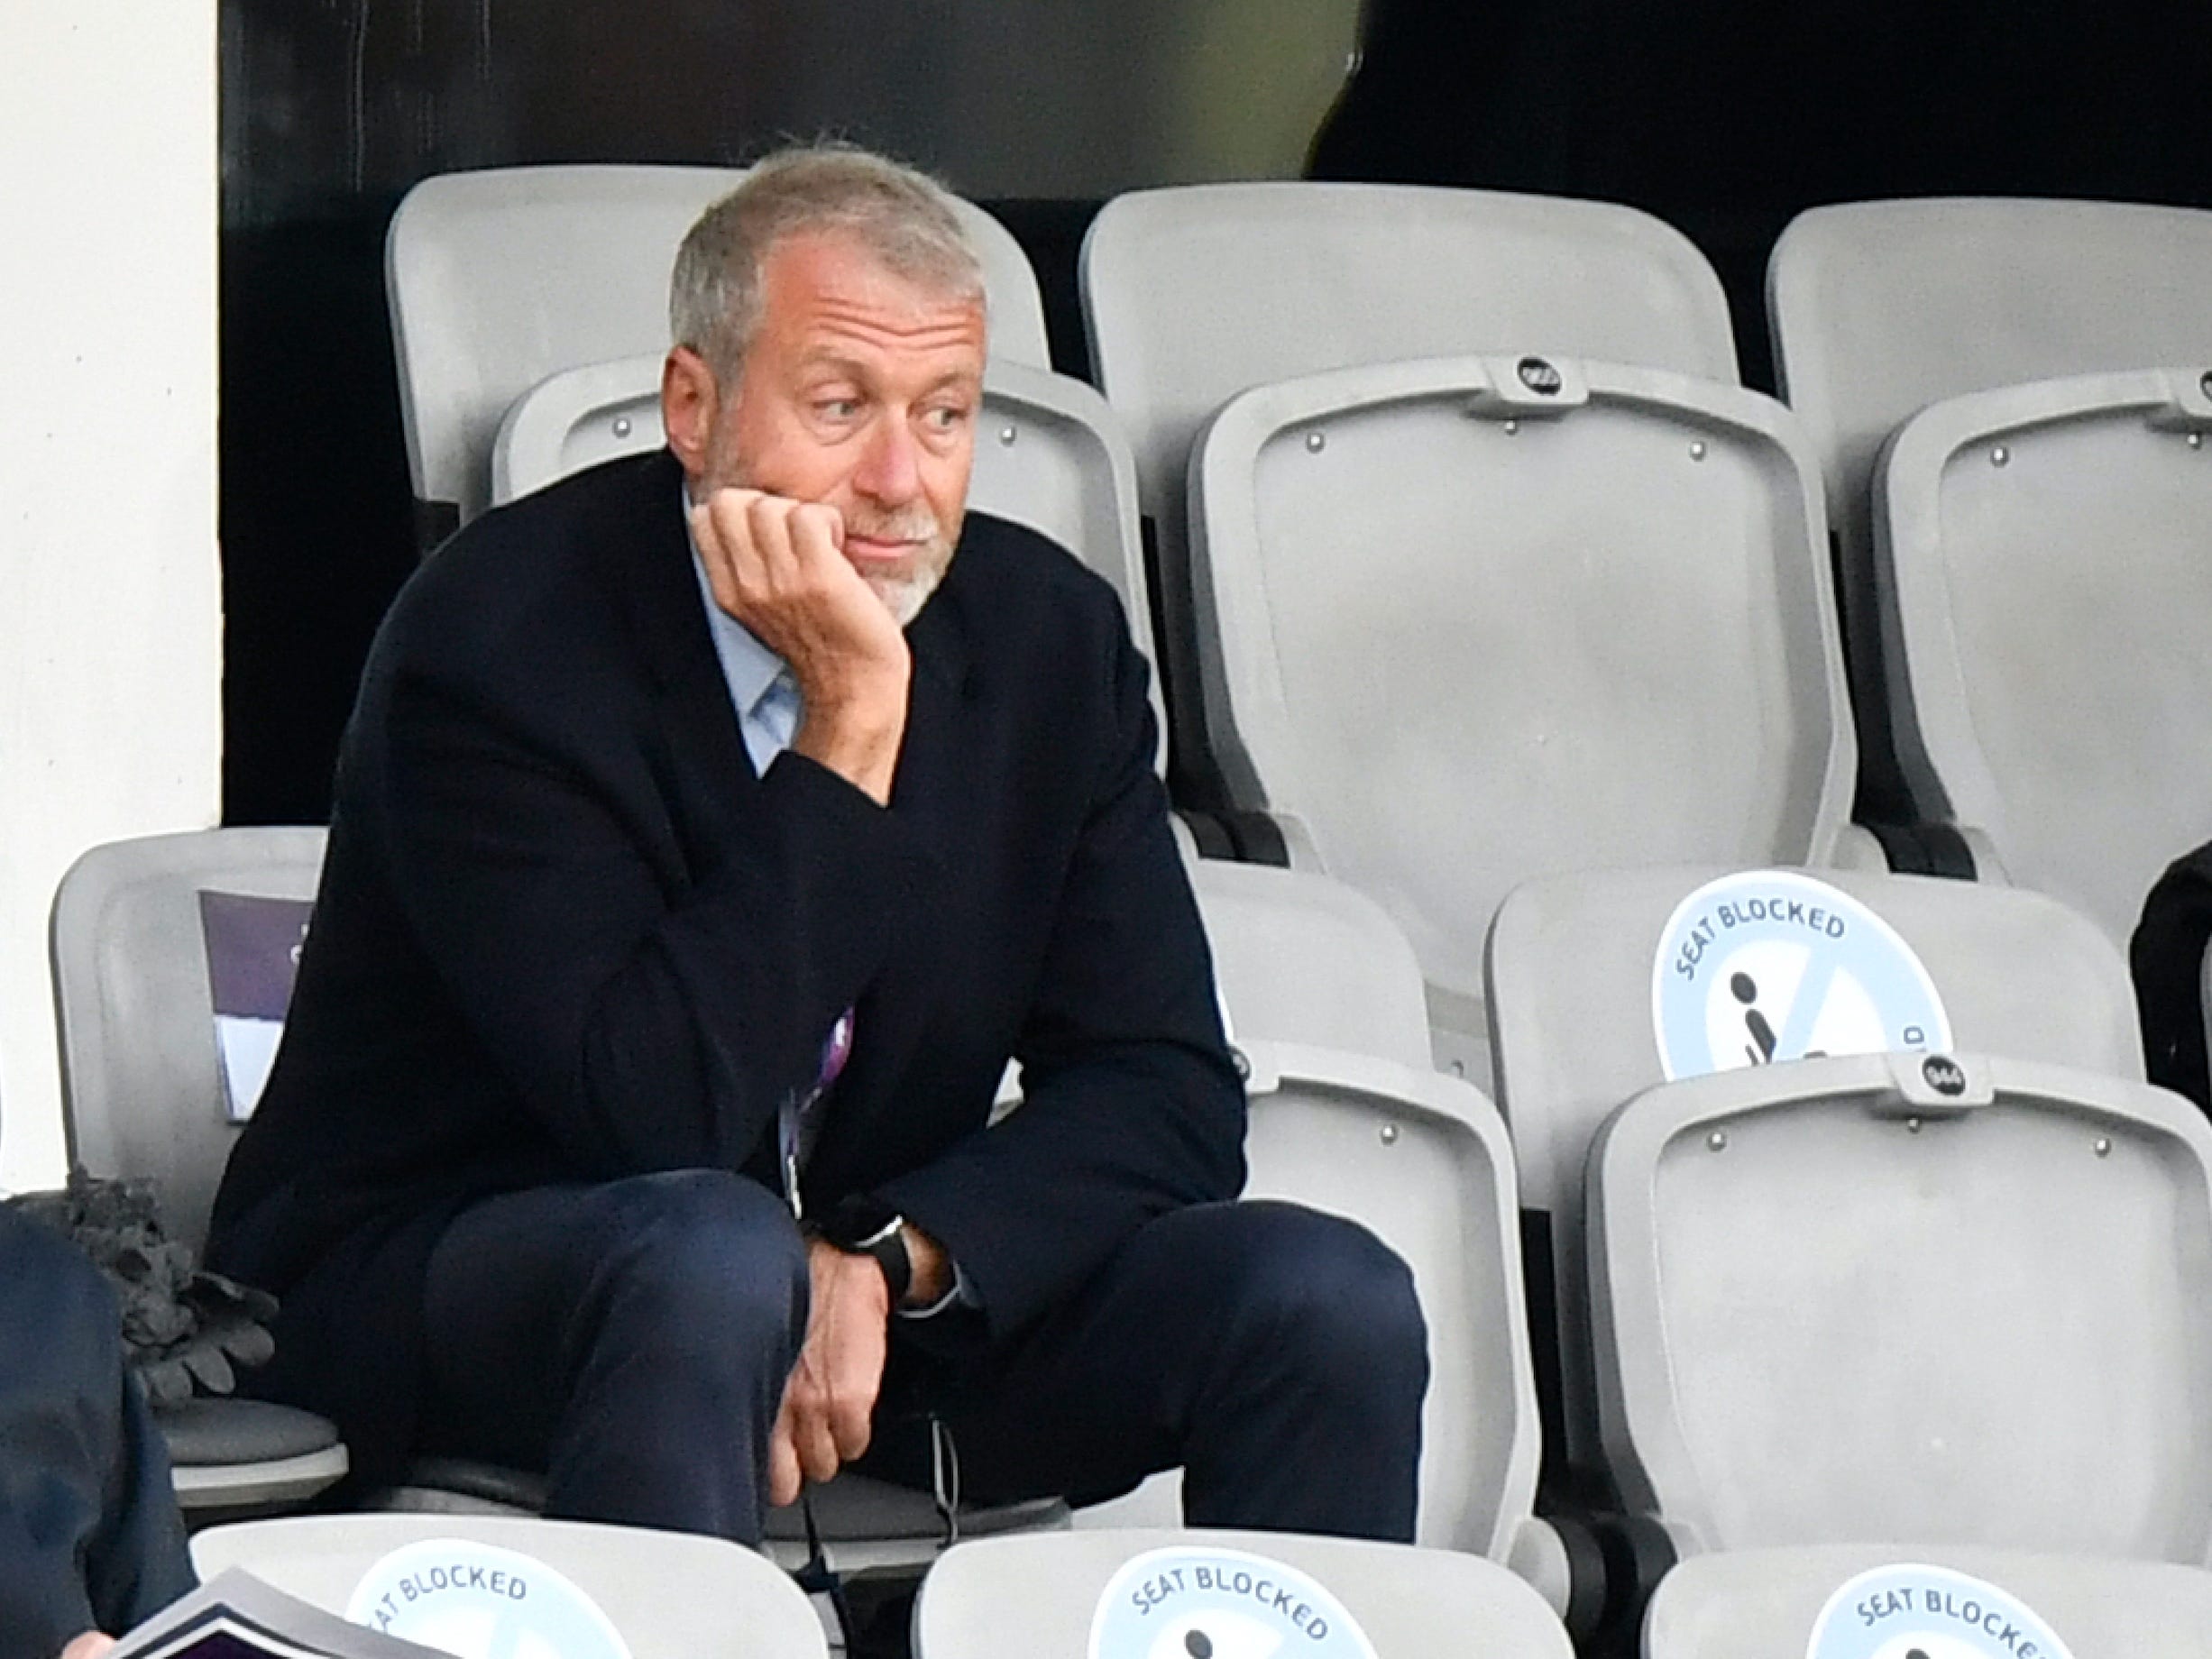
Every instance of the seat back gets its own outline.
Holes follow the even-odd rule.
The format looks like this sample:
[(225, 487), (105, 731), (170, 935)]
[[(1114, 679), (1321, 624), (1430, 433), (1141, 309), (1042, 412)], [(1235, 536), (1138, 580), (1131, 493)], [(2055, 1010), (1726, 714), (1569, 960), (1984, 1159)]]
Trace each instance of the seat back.
[(1410, 1269), (1428, 1329), (1430, 1380), (1424, 1406), (1418, 1543), (1506, 1559), (1532, 1509), (1540, 1444), (1522, 1285), (1511, 1150), (1495, 1110), (1473, 1086), (1441, 1074), (1365, 1056), (1240, 1037), (1250, 1098), (1245, 1196), (1288, 1199), (1361, 1223), (1399, 1254)]
[[(396, 210), (386, 243), (386, 272), (408, 455), (427, 545), (482, 510), (488, 500), (490, 449), (505, 411), (524, 391), (561, 369), (667, 348), (668, 279), (676, 248), (698, 215), (742, 180), (744, 169), (593, 164), (500, 169), (433, 176), (414, 186)], [(1050, 364), (1042, 302), (1033, 272), (1011, 233), (981, 209), (956, 203), (984, 268), (994, 356), (1041, 367)]]
[[(1564, 1627), (1534, 1590), (1501, 1566), (1463, 1553), (1286, 1533), (1131, 1531), (1081, 1531), (956, 1544), (932, 1569), (916, 1599), (913, 1628), (914, 1659), (1031, 1659), (1031, 1655), (1085, 1654), (1102, 1596), (1127, 1562), (1148, 1552), (1179, 1545), (1243, 1552), (1283, 1563), (1319, 1581), (1355, 1619), (1380, 1659), (1411, 1659), (1448, 1653), (1477, 1653), (1502, 1659), (1569, 1659), (1572, 1649)], [(1208, 1643), (1204, 1650), (1227, 1659), (1246, 1649)], [(1177, 1642), (1175, 1654), (1203, 1651)]]
[(1986, 832), (2012, 880), (2044, 889), (2081, 908), (2125, 946), (2158, 875), (2212, 827), (2212, 559), (2206, 556), (2212, 507), (2212, 298), (2205, 298), (2207, 358), (2190, 366), (2040, 381), (1944, 400), (1910, 418), (1886, 451), (1877, 473), (1876, 576), (1886, 639), (1886, 691), (1905, 781), (1923, 818), (1960, 822)]
[(637, 1659), (828, 1659), (824, 1632), (807, 1599), (783, 1571), (755, 1552), (721, 1538), (593, 1523), (465, 1514), (374, 1513), (307, 1517), (228, 1525), (201, 1530), (190, 1541), (195, 1568), (205, 1580), (235, 1565), (298, 1599), (341, 1615), (363, 1575), (381, 1558), (410, 1544), (456, 1539), (528, 1554), (569, 1580), (599, 1604)]
[(1185, 495), (1188, 463), (1203, 424), (1230, 398), (1254, 386), (1330, 370), (1402, 359), (1526, 349), (1618, 361), (1732, 382), (1738, 371), (1725, 297), (1715, 272), (1689, 240), (1655, 217), (1626, 206), (1543, 197), (1418, 186), (1306, 182), (1208, 184), (1133, 192), (1108, 201), (1085, 238), (1078, 277), (1096, 377), (1131, 435), (1143, 511), (1152, 522), (1179, 765), (1212, 778), (1206, 725), (1198, 710), (1199, 633), (1190, 631)]
[(2212, 211), (2129, 204), (1990, 197), (1890, 200), (1815, 207), (1794, 218), (1776, 244), (1767, 270), (1768, 315), (1780, 386), (1815, 444), (1826, 479), (1863, 745), (1898, 795), (1882, 693), (1886, 673), (1874, 575), (1873, 482), (1881, 445), (1904, 421), (1937, 401), (2026, 381), (2175, 363), (2212, 364), (2212, 304), (2201, 275), (2212, 259)]
[(1291, 1042), (1380, 1059), (1418, 1071), (1430, 1068), (1432, 1056), (1419, 965), (1403, 932), (1374, 902), (1339, 881), (1307, 872), (1194, 857), (1186, 861), (1213, 957), (1215, 976), (1233, 1040)]
[[(1086, 383), (1020, 362), (995, 357), (987, 369), (984, 405), (978, 424), (969, 507), (1025, 525), (1069, 550), (1116, 589), (1139, 651), (1152, 658), (1151, 620), (1133, 467), (1126, 444), (1106, 401)], [(508, 410), (493, 447), (491, 504), (497, 505), (598, 462), (659, 447), (664, 441), (658, 400), (661, 356), (656, 353), (564, 370), (525, 391)], [(1155, 715), (1165, 732), (1161, 688), (1156, 678), (1150, 689)]]
[[(1583, 1181), (1589, 1149), (1602, 1124), (1621, 1103), (1666, 1081), (1654, 1015), (1654, 959), (1678, 904), (1723, 871), (1709, 866), (1597, 872), (1535, 880), (1514, 891), (1501, 906), (1486, 948), (1497, 1099), (1513, 1134), (1522, 1204), (1547, 1220), (1558, 1303), (1554, 1328), (1537, 1336), (1558, 1346), (1565, 1393), (1565, 1455), (1581, 1468), (1602, 1463), (1590, 1354)], [(1946, 1007), (1954, 1049), (2060, 1064), (2134, 1082), (2142, 1079), (2142, 1048), (2125, 963), (2094, 923), (2047, 896), (2023, 890), (1886, 874), (1823, 869), (1819, 878), (1868, 906), (1892, 927), (1923, 965)]]
[[(224, 1039), (218, 1035), (202, 894), (311, 902), (318, 882), (325, 832), (320, 828), (236, 828), (156, 836), (95, 847), (64, 875), (54, 899), (50, 939), (58, 1017), (64, 1115), (71, 1161), (96, 1176), (150, 1178), (156, 1182), (161, 1216), (170, 1234), (197, 1249), (237, 1125), (227, 1112)], [(266, 1048), (275, 1033), (247, 1031), (243, 1046)]]
[[(1959, 1547), (1912, 1552), (1910, 1559), (1961, 1572), (1997, 1586), (2035, 1611), (2079, 1659), (2157, 1654), (2163, 1659), (2212, 1659), (2212, 1574), (2200, 1567)], [(1686, 1559), (1666, 1575), (1651, 1599), (1644, 1631), (1644, 1659), (1764, 1659), (1802, 1653), (1831, 1594), (1859, 1575), (1899, 1560), (1898, 1552), (1862, 1544), (1730, 1552)], [(1937, 1625), (1947, 1631), (1964, 1610), (1962, 1607)], [(1865, 1652), (1885, 1652), (1875, 1632)], [(1892, 1626), (1906, 1622), (1884, 1613), (1877, 1618)]]
[(2212, 1126), (2179, 1095), (2107, 1075), (2003, 1057), (1894, 1053), (1809, 1059), (1680, 1079), (1635, 1096), (1601, 1131), (1589, 1168), (1592, 1329), (1607, 1459), (1629, 1507), (1662, 1517), (1685, 1550), (1869, 1541), (1987, 1546), (2203, 1563), (2212, 1545)]
[(1206, 658), (1206, 720), (1237, 804), (1298, 818), (1327, 871), (1377, 898), (1412, 938), (1445, 1024), (1480, 1040), (1481, 942), (1497, 903), (1515, 883), (1541, 873), (1648, 861), (1826, 862), (1846, 821), (1854, 754), (1835, 636), (1816, 473), (1785, 408), (1739, 389), (1628, 366), (1528, 356), (1420, 361), (1349, 370), (1267, 386), (1234, 398), (1209, 426), (1192, 462), (1193, 561)]

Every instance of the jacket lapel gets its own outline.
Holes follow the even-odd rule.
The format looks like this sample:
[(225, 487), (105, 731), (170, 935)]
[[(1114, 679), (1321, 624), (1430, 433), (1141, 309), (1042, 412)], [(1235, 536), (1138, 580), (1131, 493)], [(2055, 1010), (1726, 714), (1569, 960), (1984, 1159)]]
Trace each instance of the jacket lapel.
[(683, 473), (674, 456), (665, 450), (638, 462), (632, 487), (620, 494), (628, 522), (609, 525), (601, 536), (612, 601), (621, 614), (655, 696), (664, 748), (651, 757), (687, 869), (694, 878), (721, 857), (734, 817), (757, 782), (710, 635), (683, 514)]

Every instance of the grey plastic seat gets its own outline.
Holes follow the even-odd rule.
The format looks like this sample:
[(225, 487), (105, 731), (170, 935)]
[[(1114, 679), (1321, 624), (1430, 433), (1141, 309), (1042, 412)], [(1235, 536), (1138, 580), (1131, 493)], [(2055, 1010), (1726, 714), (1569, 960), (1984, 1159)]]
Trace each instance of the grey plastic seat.
[(1876, 472), (1875, 576), (1883, 634), (1886, 696), (1905, 786), (1918, 815), (1980, 831), (2011, 880), (2048, 891), (2083, 909), (2125, 947), (2157, 877), (2212, 826), (2212, 662), (2205, 623), (2212, 615), (2212, 293), (2198, 270), (2207, 356), (2192, 365), (2042, 380), (1942, 400), (1908, 419), (1884, 450)]
[[(218, 829), (145, 838), (91, 848), (62, 876), (53, 906), (50, 939), (60, 1039), (64, 1115), (70, 1160), (96, 1176), (151, 1179), (165, 1230), (197, 1252), (203, 1247), (214, 1193), (238, 1128), (228, 1110), (203, 930), (202, 894), (234, 894), (306, 902), (314, 896), (325, 834), (320, 829)], [(340, 1480), (349, 1465), (335, 1429), (321, 1417), (286, 1407), (232, 1398), (197, 1398), (179, 1413), (161, 1415), (180, 1504), (189, 1510), (234, 1511), (300, 1501)]]
[(1419, 963), (1403, 932), (1376, 903), (1340, 881), (1304, 872), (1196, 857), (1185, 860), (1213, 955), (1216, 982), (1233, 1040), (1290, 1042), (1379, 1059), (1418, 1071), (1432, 1068)]
[[(676, 247), (699, 213), (743, 179), (742, 169), (596, 164), (502, 169), (436, 176), (418, 183), (399, 205), (387, 236), (386, 272), (409, 468), (426, 546), (482, 510), (489, 497), (491, 446), (505, 411), (525, 391), (558, 370), (667, 348), (667, 282)], [(1033, 273), (1013, 235), (981, 208), (959, 205), (985, 269), (995, 356), (1042, 368), (1049, 364), (1042, 307)]]
[(1873, 511), (1876, 462), (1886, 439), (1908, 418), (1940, 400), (2026, 382), (2179, 364), (2212, 365), (2212, 302), (2202, 276), (2212, 257), (2212, 211), (2141, 205), (2024, 198), (1970, 197), (1880, 201), (1817, 207), (1797, 216), (1780, 237), (1768, 263), (1767, 303), (1779, 382), (1821, 454), (1838, 554), (1861, 736), (1872, 768), (1894, 767), (1883, 701), (1886, 641), (1875, 602)]
[(1826, 863), (1863, 854), (1847, 820), (1854, 750), (1837, 646), (1817, 473), (1786, 409), (1753, 392), (1655, 370), (1528, 355), (1418, 361), (1335, 371), (1259, 388), (1231, 399), (1209, 425), (1191, 462), (1192, 556), (1210, 742), (1235, 802), (1291, 822), (1322, 869), (1377, 898), (1412, 938), (1429, 984), (1438, 1058), (1485, 1077), (1482, 942), (1497, 903), (1515, 883), (1542, 873), (1637, 862)]
[[(1425, 1409), (1418, 1542), (1508, 1561), (1562, 1608), (1568, 1591), (1565, 1556), (1549, 1527), (1532, 1518), (1539, 1434), (1522, 1290), (1510, 1150), (1495, 1111), (1476, 1087), (1432, 1070), (1420, 978), (1410, 947), (1380, 906), (1326, 877), (1269, 867), (1192, 859), (1189, 869), (1212, 949), (1226, 1023), (1245, 1068), (1250, 1101), (1247, 1196), (1287, 1198), (1362, 1222), (1409, 1263), (1428, 1327), (1431, 1381)], [(1076, 1514), (1078, 1529), (1176, 1525), (1181, 1514), (1175, 1479), (1160, 1476), (1123, 1499)]]
[[(2078, 1659), (2129, 1659), (2155, 1654), (2162, 1659), (2206, 1659), (2212, 1654), (2212, 1574), (2197, 1566), (1948, 1546), (1909, 1557), (1969, 1575), (2006, 1590), (2043, 1617)], [(1899, 1560), (1898, 1552), (1862, 1544), (1739, 1552), (1686, 1559), (1663, 1580), (1651, 1601), (1642, 1636), (1645, 1659), (1764, 1659), (1801, 1654), (1830, 1594), (1861, 1573)]]
[(1185, 481), (1191, 452), (1203, 425), (1229, 398), (1257, 385), (1336, 369), (1403, 359), (1526, 350), (1623, 362), (1732, 383), (1739, 374), (1725, 296), (1713, 270), (1686, 237), (1648, 214), (1612, 204), (1423, 186), (1303, 182), (1215, 183), (1134, 192), (1113, 198), (1097, 216), (1082, 247), (1079, 280), (1095, 375), (1131, 435), (1143, 512), (1152, 520), (1179, 769), (1211, 774), (1207, 726), (1198, 707), (1200, 632), (1191, 632)]
[[(914, 1659), (1032, 1659), (1033, 1655), (1084, 1654), (1100, 1597), (1123, 1566), (1136, 1555), (1175, 1545), (1234, 1550), (1280, 1562), (1309, 1575), (1341, 1601), (1369, 1638), (1379, 1659), (1427, 1659), (1445, 1654), (1480, 1654), (1503, 1659), (1570, 1659), (1571, 1645), (1556, 1617), (1528, 1586), (1495, 1564), (1466, 1554), (1296, 1534), (1221, 1531), (1116, 1530), (1006, 1539), (956, 1546), (924, 1579), (914, 1609)], [(1214, 1651), (1229, 1659), (1238, 1651), (1225, 1645)]]
[(636, 1659), (828, 1659), (823, 1628), (809, 1601), (784, 1572), (753, 1552), (722, 1539), (601, 1524), (488, 1516), (355, 1514), (250, 1522), (212, 1527), (194, 1535), (191, 1546), (195, 1567), (205, 1580), (236, 1566), (301, 1600), (341, 1615), (363, 1575), (381, 1558), (409, 1544), (458, 1539), (522, 1553), (554, 1569), (591, 1597), (613, 1623)]
[[(984, 406), (978, 420), (969, 505), (1037, 530), (1071, 552), (1111, 583), (1121, 597), (1136, 646), (1151, 658), (1152, 639), (1133, 463), (1117, 423), (1102, 398), (1083, 382), (998, 354), (987, 364)], [(506, 411), (491, 450), (491, 504), (501, 503), (601, 461), (658, 448), (665, 442), (659, 408), (661, 353), (567, 368), (530, 388)], [(1150, 692), (1165, 738), (1161, 689), (1155, 678)]]
[[(1900, 1105), (1898, 1074), (1882, 1056), (1803, 1061), (1667, 1083), (1654, 1026), (1654, 958), (1675, 907), (1721, 870), (1703, 867), (1593, 873), (1528, 883), (1501, 906), (1490, 944), (1499, 1095), (1516, 1141), (1526, 1204), (1551, 1217), (1569, 1458), (1582, 1467), (1609, 1466), (1632, 1504), (1656, 1508), (1689, 1550), (1880, 1538), (2139, 1554), (2158, 1530), (2212, 1529), (2212, 1506), (2187, 1519), (2188, 1485), (2212, 1473), (2212, 1434), (2181, 1401), (2212, 1382), (2204, 1275), (2212, 1272), (2212, 1214), (2196, 1164), (2212, 1141), (2193, 1107), (2143, 1084), (2140, 1040), (2125, 962), (2096, 925), (2048, 896), (2016, 889), (1853, 871), (1817, 874), (1884, 919), (1919, 958), (1947, 1008), (1953, 1052), (1967, 1057), (1968, 1100), (1994, 1078), (1996, 1105)], [(1932, 1303), (1988, 1341), (1985, 1357), (1959, 1353), (1916, 1324)], [(2033, 1453), (2013, 1445), (2013, 1490), (1991, 1441), (2042, 1411)], [(1655, 1387), (1700, 1390), (1674, 1403), (1677, 1426), (1651, 1428)], [(2034, 1473), (2092, 1456), (2109, 1466), (2076, 1485)], [(2051, 1336), (2052, 1352), (2026, 1365), (2014, 1330)], [(2162, 1479), (2177, 1484), (2167, 1508), (2136, 1501)], [(2142, 1442), (2154, 1429), (2162, 1476), (2145, 1474)], [(1693, 1490), (1671, 1434), (1693, 1436)], [(1666, 1262), (1661, 1306), (1648, 1295), (1654, 1261)], [(2006, 1361), (2026, 1382), (2008, 1399), (2000, 1387)], [(2102, 1343), (2102, 1380), (2077, 1363)], [(1972, 1398), (1968, 1427), (1941, 1421)], [(2110, 1221), (2099, 1242), (2077, 1235)]]

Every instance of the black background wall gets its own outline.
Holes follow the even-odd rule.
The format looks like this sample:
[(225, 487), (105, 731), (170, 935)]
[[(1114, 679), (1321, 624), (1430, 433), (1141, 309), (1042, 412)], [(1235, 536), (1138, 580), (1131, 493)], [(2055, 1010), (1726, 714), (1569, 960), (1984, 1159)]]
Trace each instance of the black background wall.
[[(226, 0), (223, 9), (222, 520), (226, 611), (225, 814), (231, 822), (317, 821), (326, 812), (331, 760), (368, 638), (416, 558), (381, 280), (382, 231), (399, 196), (417, 178), (453, 168), (555, 160), (741, 161), (784, 133), (837, 130), (905, 154), (1003, 213), (1039, 263), (1062, 369), (1084, 371), (1073, 289), (1074, 252), (1097, 203), (1116, 189), (1272, 170), (1269, 128), (1315, 129), (1358, 0), (1032, 0), (965, 8), (954, 1), (543, 0), (526, 15), (488, 0)], [(2212, 206), (2212, 4), (2078, 0), (1860, 0), (1859, 5), (1580, 0), (1508, 6), (1462, 0), (1367, 0), (1361, 64), (1313, 141), (1309, 170), (1321, 177), (1449, 183), (1621, 199), (1668, 217), (1702, 244), (1729, 287), (1748, 380), (1770, 383), (1760, 285), (1767, 249), (1794, 212), (1821, 202), (1935, 192), (2067, 195)]]

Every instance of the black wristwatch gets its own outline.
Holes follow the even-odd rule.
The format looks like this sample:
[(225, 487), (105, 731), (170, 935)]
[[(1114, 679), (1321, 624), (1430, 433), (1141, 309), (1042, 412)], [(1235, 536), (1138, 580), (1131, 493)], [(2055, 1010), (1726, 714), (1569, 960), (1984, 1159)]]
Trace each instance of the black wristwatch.
[(912, 1281), (912, 1263), (903, 1235), (904, 1218), (890, 1205), (870, 1194), (851, 1194), (843, 1198), (810, 1228), (812, 1233), (842, 1252), (871, 1257), (882, 1269), (894, 1308), (903, 1303)]

